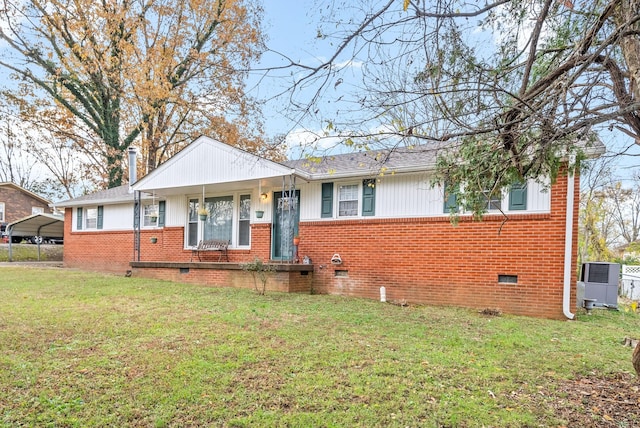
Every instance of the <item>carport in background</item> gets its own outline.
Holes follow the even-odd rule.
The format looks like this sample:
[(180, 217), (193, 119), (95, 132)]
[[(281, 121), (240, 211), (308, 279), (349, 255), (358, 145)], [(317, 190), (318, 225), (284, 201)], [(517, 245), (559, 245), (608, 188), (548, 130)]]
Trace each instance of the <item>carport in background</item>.
[[(9, 237), (9, 261), (12, 262), (12, 236), (18, 236), (26, 237), (33, 236), (64, 237), (64, 217), (50, 214), (41, 213), (32, 215), (8, 224), (6, 228), (6, 232)], [(38, 251), (38, 261), (40, 261), (40, 242), (37, 243)]]

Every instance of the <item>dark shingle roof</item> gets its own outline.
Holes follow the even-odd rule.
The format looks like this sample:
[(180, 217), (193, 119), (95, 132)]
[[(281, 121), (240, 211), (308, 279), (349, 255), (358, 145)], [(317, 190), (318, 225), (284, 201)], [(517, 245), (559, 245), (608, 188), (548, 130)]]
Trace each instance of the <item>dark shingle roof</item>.
[(434, 168), (438, 155), (455, 147), (450, 143), (433, 143), (423, 145), (407, 147), (398, 147), (390, 149), (373, 150), (342, 154), (330, 155), (322, 157), (303, 159), (284, 162), (284, 164), (307, 174), (312, 178), (319, 178), (328, 174), (333, 177), (359, 175), (376, 174), (381, 171), (392, 172), (429, 170)]
[(129, 193), (129, 185), (127, 184), (116, 187), (99, 191), (55, 204), (56, 207), (77, 206), (90, 204), (105, 203), (133, 202), (134, 198), (133, 192)]

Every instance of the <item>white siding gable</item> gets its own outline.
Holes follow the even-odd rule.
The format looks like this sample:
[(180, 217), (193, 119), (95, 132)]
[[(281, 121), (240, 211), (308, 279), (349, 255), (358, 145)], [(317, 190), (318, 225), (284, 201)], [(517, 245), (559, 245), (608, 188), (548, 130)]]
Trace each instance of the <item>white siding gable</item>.
[(143, 191), (193, 186), (207, 184), (227, 183), (290, 175), (292, 171), (289, 167), (267, 160), (217, 141), (207, 137), (200, 137), (150, 174), (133, 185), (133, 189)]

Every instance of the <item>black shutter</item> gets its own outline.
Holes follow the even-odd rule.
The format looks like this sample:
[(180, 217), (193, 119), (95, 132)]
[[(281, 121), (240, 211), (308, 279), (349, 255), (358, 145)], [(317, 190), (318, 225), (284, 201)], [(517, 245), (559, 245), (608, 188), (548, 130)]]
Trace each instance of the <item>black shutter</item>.
[(98, 206), (97, 209), (97, 229), (102, 229), (103, 227), (103, 206)]
[(83, 209), (82, 207), (78, 207), (77, 210), (77, 230), (82, 230), (83, 228)]
[(526, 183), (516, 183), (511, 186), (509, 200), (509, 210), (527, 210), (527, 187)]
[(322, 183), (322, 191), (321, 214), (321, 218), (329, 218), (333, 217), (333, 183)]
[(362, 216), (375, 216), (375, 180), (371, 179), (366, 179), (368, 180), (363, 180), (363, 195)]
[(165, 221), (166, 201), (159, 201), (158, 214), (158, 227), (164, 227), (165, 223)]

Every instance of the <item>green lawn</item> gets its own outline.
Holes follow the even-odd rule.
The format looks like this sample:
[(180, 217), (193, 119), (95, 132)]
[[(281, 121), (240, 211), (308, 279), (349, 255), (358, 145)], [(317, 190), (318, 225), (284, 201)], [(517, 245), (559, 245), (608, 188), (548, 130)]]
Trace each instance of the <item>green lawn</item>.
[(558, 426), (566, 423), (552, 408), (564, 396), (555, 386), (577, 376), (631, 373), (631, 348), (619, 344), (625, 336), (638, 336), (639, 314), (601, 310), (572, 322), (508, 316), (485, 316), (471, 310), (422, 306), (403, 307), (367, 300), (329, 296), (269, 293), (262, 297), (249, 290), (211, 288), (136, 278), (119, 277), (59, 269), (1, 267), (0, 272), (0, 424), (38, 426), (365, 426)]

